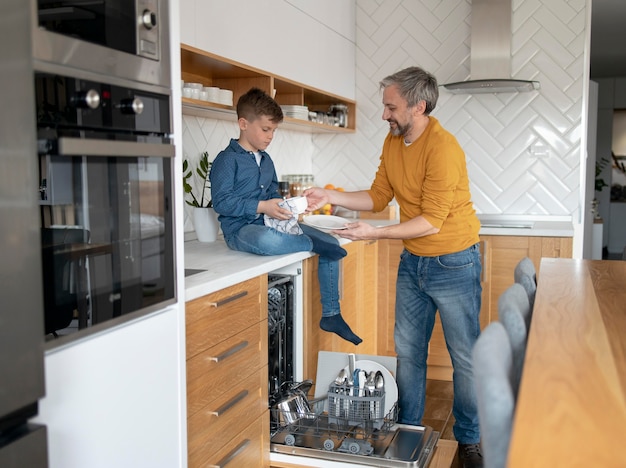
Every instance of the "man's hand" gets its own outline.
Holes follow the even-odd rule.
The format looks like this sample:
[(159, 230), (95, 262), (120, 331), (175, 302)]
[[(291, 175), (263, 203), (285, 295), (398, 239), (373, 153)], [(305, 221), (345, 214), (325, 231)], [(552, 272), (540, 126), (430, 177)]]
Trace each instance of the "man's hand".
[(330, 232), (344, 238), (352, 240), (357, 240), (378, 239), (378, 229), (370, 224), (363, 222), (355, 222), (346, 224), (347, 229), (341, 230), (334, 230)]
[(307, 211), (311, 212), (322, 208), (325, 204), (330, 203), (328, 194), (326, 190), (322, 188), (318, 187), (313, 187), (305, 190), (303, 194), (307, 199), (308, 204)]

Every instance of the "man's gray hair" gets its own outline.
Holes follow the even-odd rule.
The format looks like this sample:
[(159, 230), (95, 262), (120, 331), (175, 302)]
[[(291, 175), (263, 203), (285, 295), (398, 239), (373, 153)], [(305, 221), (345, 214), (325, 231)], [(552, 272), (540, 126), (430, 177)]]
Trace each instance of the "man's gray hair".
[(438, 99), (439, 93), (436, 77), (419, 67), (409, 67), (386, 77), (380, 83), (380, 90), (392, 85), (396, 85), (398, 87), (401, 97), (405, 99), (409, 107), (413, 107), (421, 101), (425, 101), (426, 106), (424, 114), (429, 115), (435, 107)]

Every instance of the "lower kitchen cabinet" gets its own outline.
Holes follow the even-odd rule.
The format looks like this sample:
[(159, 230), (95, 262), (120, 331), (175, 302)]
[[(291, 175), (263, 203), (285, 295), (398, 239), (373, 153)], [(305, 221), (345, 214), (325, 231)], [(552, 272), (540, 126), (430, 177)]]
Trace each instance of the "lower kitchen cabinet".
[(377, 354), (377, 314), (378, 276), (377, 271), (378, 241), (357, 241), (343, 245), (348, 253), (341, 261), (340, 286), (340, 302), (342, 315), (353, 331), (364, 340), (360, 345), (354, 345), (333, 333), (329, 333), (320, 329), (321, 309), (319, 286), (317, 274), (318, 259), (317, 255), (303, 261), (304, 295), (304, 378), (315, 381), (317, 374), (317, 358), (319, 350), (363, 354)]
[(263, 275), (188, 302), (186, 309), (188, 467), (222, 466), (232, 462), (233, 466), (256, 466), (265, 467), (269, 465), (269, 422), (267, 384), (268, 375), (267, 360), (267, 275)]
[(498, 299), (507, 288), (514, 283), (514, 268), (522, 258), (529, 257), (532, 261), (539, 277), (539, 265), (542, 257), (553, 258), (572, 258), (573, 239), (569, 237), (540, 237), (484, 235), (480, 238), (483, 245), (483, 265), (485, 282), (482, 287), (487, 290), (487, 298), (483, 292), (483, 303), (481, 311), (481, 327), (483, 328), (491, 322), (498, 319), (497, 306)]
[[(562, 258), (572, 258), (572, 237), (503, 236), (484, 235), (480, 237), (481, 256), (483, 268), (481, 284), (483, 289), (482, 294), (482, 304), (480, 318), (481, 328), (485, 328), (490, 322), (498, 319), (497, 308), (498, 297), (514, 282), (514, 269), (518, 262), (526, 256), (532, 260), (539, 275), (539, 266), (541, 257)], [(378, 320), (379, 325), (378, 354), (395, 356), (393, 333), (395, 318), (395, 298), (397, 270), (402, 250), (402, 240), (383, 240), (379, 242), (379, 257), (378, 264), (380, 288), (378, 306), (379, 315)], [(429, 347), (428, 368), (428, 378), (438, 380), (452, 380), (452, 365), (445, 343), (441, 321), (437, 315)]]

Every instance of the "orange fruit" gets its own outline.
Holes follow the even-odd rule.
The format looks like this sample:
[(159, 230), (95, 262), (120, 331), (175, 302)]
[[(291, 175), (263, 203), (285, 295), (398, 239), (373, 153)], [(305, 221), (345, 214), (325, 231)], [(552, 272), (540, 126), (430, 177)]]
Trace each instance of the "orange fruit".
[(324, 186), (324, 189), (333, 190), (335, 189), (335, 186), (334, 185), (329, 183)]
[(345, 188), (340, 187), (337, 187), (335, 190), (342, 192), (346, 191), (343, 189)]

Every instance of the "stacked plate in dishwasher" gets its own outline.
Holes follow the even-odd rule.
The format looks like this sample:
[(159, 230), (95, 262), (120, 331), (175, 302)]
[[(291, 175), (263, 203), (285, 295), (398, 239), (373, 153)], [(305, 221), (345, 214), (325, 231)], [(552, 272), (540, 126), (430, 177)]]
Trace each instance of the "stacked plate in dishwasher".
[(282, 105), (281, 108), (285, 116), (287, 117), (304, 120), (309, 120), (309, 115), (308, 106), (292, 105)]

